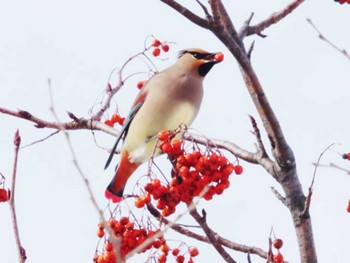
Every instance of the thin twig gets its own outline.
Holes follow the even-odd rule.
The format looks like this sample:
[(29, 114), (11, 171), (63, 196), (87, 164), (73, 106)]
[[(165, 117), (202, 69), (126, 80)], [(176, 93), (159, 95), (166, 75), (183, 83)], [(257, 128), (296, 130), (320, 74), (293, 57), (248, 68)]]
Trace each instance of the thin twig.
[(268, 157), (264, 144), (263, 144), (259, 128), (258, 127), (256, 121), (253, 116), (249, 115), (253, 129), (253, 133), (255, 136), (257, 140), (259, 153), (260, 154), (262, 158), (268, 158)]
[(22, 146), (21, 149), (23, 149), (27, 147), (29, 147), (36, 144), (44, 141), (59, 133), (60, 131), (58, 130), (41, 139), (35, 141), (26, 145)]
[(305, 205), (304, 209), (301, 213), (299, 217), (301, 218), (305, 218), (307, 215), (310, 207), (312, 194), (313, 194), (313, 187), (315, 180), (317, 170), (321, 159), (325, 152), (329, 150), (335, 143), (333, 143), (328, 146), (322, 151), (317, 160), (314, 171), (311, 183), (308, 189), (308, 194), (305, 201)]
[(19, 232), (17, 219), (15, 205), (15, 193), (16, 179), (17, 171), (18, 155), (20, 147), (21, 138), (19, 134), (19, 133), (18, 129), (15, 133), (14, 142), (15, 147), (14, 148), (15, 151), (14, 156), (14, 162), (13, 167), (12, 180), (10, 196), (9, 203), (12, 221), (15, 238), (18, 252), (19, 260), (20, 263), (24, 263), (27, 259), (26, 252), (21, 243)]
[(331, 162), (332, 163), (327, 164), (329, 165), (325, 164), (319, 164), (313, 163), (313, 165), (320, 167), (322, 167), (335, 168), (345, 172), (349, 175), (350, 175), (350, 170), (342, 167), (336, 164)]
[[(102, 210), (99, 206), (91, 188), (90, 183), (79, 164), (76, 154), (71, 141), (69, 133), (65, 129), (64, 127), (59, 127), (59, 130), (62, 130), (68, 144), (68, 146), (72, 156), (74, 166), (75, 166), (81, 178), (82, 179), (87, 190), (91, 201), (97, 212), (100, 218), (102, 224), (109, 234), (110, 238), (110, 242), (111, 242), (116, 252), (118, 262), (122, 262), (120, 254), (120, 241), (114, 236), (114, 232), (109, 225), (106, 220)], [(58, 124), (60, 124), (59, 119), (55, 111), (54, 104), (53, 96), (51, 86), (51, 82), (52, 81), (48, 80), (48, 84), (51, 104), (50, 109)]]
[(311, 25), (318, 34), (318, 37), (322, 40), (324, 41), (335, 49), (342, 54), (348, 59), (350, 59), (350, 54), (344, 49), (342, 49), (337, 46), (325, 37), (321, 32), (314, 24), (310, 18), (306, 18), (307, 22)]
[(212, 19), (210, 14), (206, 6), (203, 4), (198, 0), (195, 1), (199, 4), (206, 16), (207, 20), (211, 20)]

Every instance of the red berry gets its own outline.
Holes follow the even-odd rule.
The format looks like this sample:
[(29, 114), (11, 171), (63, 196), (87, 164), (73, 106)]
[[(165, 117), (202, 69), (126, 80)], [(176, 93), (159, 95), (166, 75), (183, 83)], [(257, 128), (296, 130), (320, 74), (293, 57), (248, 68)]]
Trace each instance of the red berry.
[(177, 263), (183, 263), (185, 259), (183, 255), (179, 255), (178, 257), (177, 255), (176, 262)]
[(198, 255), (199, 253), (198, 249), (195, 247), (190, 248), (190, 252), (189, 250), (191, 257), (194, 257)]
[(168, 45), (164, 43), (161, 45), (161, 47), (164, 52), (168, 52), (169, 50), (169, 45)]
[(105, 234), (103, 229), (101, 228), (99, 228), (97, 232), (97, 236), (100, 238), (102, 238), (104, 235)]
[(284, 263), (284, 259), (282, 254), (278, 251), (279, 252), (275, 255), (274, 256), (274, 262), (277, 263)]
[(172, 149), (172, 147), (170, 143), (163, 143), (161, 146), (161, 150), (165, 153), (171, 153)]
[(279, 249), (283, 246), (283, 242), (282, 239), (277, 238), (277, 240), (276, 238), (273, 242), (273, 246), (277, 249)]
[(179, 248), (176, 248), (172, 250), (172, 254), (175, 256), (177, 256), (178, 255), (180, 251)]
[(158, 259), (158, 263), (165, 263), (166, 262), (166, 258), (167, 258), (166, 254), (162, 254), (160, 255), (159, 255)]
[(114, 123), (110, 120), (106, 120), (104, 123), (109, 126), (112, 127), (113, 127)]
[(243, 167), (242, 166), (238, 164), (238, 166), (237, 164), (234, 168), (235, 174), (239, 175), (240, 174), (243, 172)]
[(97, 258), (96, 262), (99, 263), (106, 263), (103, 255), (99, 255)]
[(154, 47), (157, 47), (161, 45), (161, 43), (158, 39), (154, 39), (152, 43), (153, 48)]
[(121, 118), (119, 114), (113, 114), (111, 117), (110, 121), (114, 124), (115, 123), (119, 122)]
[(108, 242), (108, 243), (105, 244), (105, 250), (109, 252), (111, 252), (113, 249), (113, 245), (112, 244)]
[(0, 188), (0, 202), (5, 202), (9, 200), (9, 198), (8, 191), (2, 188)]
[(152, 55), (156, 57), (160, 55), (161, 50), (158, 48), (154, 48), (152, 52)]
[(136, 198), (134, 203), (135, 207), (140, 208), (144, 207), (145, 203), (142, 199), (143, 198), (139, 197), (137, 198)]
[(348, 213), (350, 213), (350, 201), (349, 199), (347, 210)]
[(189, 173), (189, 167), (187, 166), (181, 166), (179, 170), (179, 175), (182, 177), (187, 177), (187, 176)]
[(168, 253), (170, 249), (168, 245), (167, 244), (163, 244), (160, 248), (161, 251), (165, 254), (167, 254)]
[(169, 132), (167, 130), (163, 130), (159, 132), (157, 136), (159, 140), (164, 141), (168, 140), (169, 138)]
[(129, 219), (126, 217), (121, 217), (119, 221), (121, 225), (125, 225), (124, 226), (129, 223)]
[(215, 54), (214, 59), (215, 61), (219, 61), (219, 62), (223, 61), (224, 57), (223, 53), (220, 52), (220, 53)]
[(118, 123), (121, 125), (123, 125), (125, 120), (125, 117), (120, 117)]
[(154, 241), (152, 245), (153, 245), (154, 248), (159, 249), (161, 246), (162, 245), (160, 240), (155, 240), (157, 241)]
[(146, 81), (144, 80), (142, 81), (138, 81), (137, 86), (138, 89), (141, 89), (144, 85)]

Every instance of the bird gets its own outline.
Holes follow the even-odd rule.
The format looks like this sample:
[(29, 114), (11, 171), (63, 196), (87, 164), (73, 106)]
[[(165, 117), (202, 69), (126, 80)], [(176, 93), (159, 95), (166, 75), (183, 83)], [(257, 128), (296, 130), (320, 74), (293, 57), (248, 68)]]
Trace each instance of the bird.
[(152, 156), (161, 154), (160, 149), (155, 149), (158, 132), (165, 130), (174, 130), (183, 124), (188, 126), (193, 122), (199, 111), (203, 96), (203, 80), (212, 67), (223, 60), (223, 53), (220, 52), (212, 53), (196, 48), (191, 48), (180, 51), (177, 61), (172, 65), (156, 74), (148, 80), (140, 90), (122, 127), (105, 165), (105, 170), (110, 164), (120, 141), (124, 140), (120, 152), (120, 160), (112, 180), (105, 191), (105, 197), (115, 203), (117, 203), (123, 200), (123, 194), (126, 183), (129, 178), (141, 164), (149, 160)]

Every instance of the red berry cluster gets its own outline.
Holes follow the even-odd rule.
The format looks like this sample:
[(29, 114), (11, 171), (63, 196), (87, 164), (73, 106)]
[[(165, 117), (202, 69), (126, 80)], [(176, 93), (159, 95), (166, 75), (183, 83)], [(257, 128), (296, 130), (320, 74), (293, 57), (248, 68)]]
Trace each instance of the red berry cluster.
[(346, 3), (350, 4), (350, 0), (336, 0), (334, 1), (340, 3), (338, 4), (342, 4)]
[(164, 42), (159, 41), (161, 40), (155, 39), (154, 39), (152, 43), (153, 50), (152, 51), (152, 55), (155, 57), (159, 56), (161, 52), (162, 49), (164, 52), (168, 52), (169, 50), (169, 45)]
[[(142, 243), (156, 233), (156, 231), (150, 230), (143, 228), (136, 228), (133, 222), (126, 217), (123, 217), (118, 220), (114, 219), (115, 218), (110, 219), (108, 223), (111, 229), (113, 230), (115, 237), (121, 237), (120, 250), (120, 255), (123, 257)], [(94, 258), (94, 262), (99, 263), (116, 263), (116, 254), (114, 250), (113, 246), (108, 240), (104, 246), (102, 253), (96, 254)], [(158, 249), (165, 245), (167, 246), (165, 239), (162, 237), (157, 239), (143, 250), (142, 253), (152, 248), (153, 247)], [(97, 232), (97, 237), (101, 238), (105, 236), (105, 231), (103, 225), (99, 224)]]
[[(158, 263), (164, 263), (167, 261), (167, 257), (170, 251), (171, 251), (171, 254), (175, 257), (176, 263), (184, 263), (185, 261), (185, 253), (181, 253), (180, 255), (180, 248), (175, 248), (171, 250), (168, 245), (162, 245), (160, 248), (160, 249), (163, 253), (158, 256)], [(195, 257), (200, 254), (199, 253), (198, 249), (196, 247), (192, 247), (188, 249), (188, 252), (190, 256), (189, 261), (188, 259), (187, 263), (193, 263), (193, 257)]]
[(350, 200), (348, 201), (347, 212), (350, 213)]
[(280, 251), (281, 247), (283, 246), (283, 242), (282, 239), (276, 238), (273, 242), (273, 247), (277, 249), (277, 253), (274, 255), (273, 260), (274, 258), (274, 263), (285, 263), (284, 258), (281, 252)]
[(109, 126), (113, 127), (115, 123), (118, 123), (119, 125), (123, 125), (124, 121), (125, 121), (125, 117), (122, 117), (118, 114), (116, 113), (112, 115), (110, 119), (106, 120), (105, 121), (104, 123)]
[(156, 202), (156, 207), (161, 210), (163, 216), (168, 216), (174, 213), (177, 205), (181, 202), (188, 203), (192, 202), (193, 198), (199, 196), (205, 187), (209, 187), (207, 191), (203, 196), (205, 200), (211, 200), (215, 194), (219, 195), (230, 186), (229, 177), (234, 170), (236, 174), (240, 174), (244, 171), (241, 165), (234, 165), (219, 153), (211, 151), (203, 153), (198, 150), (194, 150), (191, 152), (185, 152), (183, 148), (183, 141), (179, 140), (171, 140), (175, 135), (169, 131), (162, 131), (157, 135), (160, 142), (160, 149), (169, 155), (170, 159), (176, 161), (175, 170), (176, 176), (166, 185), (161, 184), (160, 179), (155, 179), (144, 187), (145, 191), (144, 195), (135, 199), (135, 206), (140, 208), (151, 201), (151, 196)]
[(0, 202), (5, 202), (9, 200), (9, 195), (8, 190), (3, 189), (5, 188), (0, 188)]

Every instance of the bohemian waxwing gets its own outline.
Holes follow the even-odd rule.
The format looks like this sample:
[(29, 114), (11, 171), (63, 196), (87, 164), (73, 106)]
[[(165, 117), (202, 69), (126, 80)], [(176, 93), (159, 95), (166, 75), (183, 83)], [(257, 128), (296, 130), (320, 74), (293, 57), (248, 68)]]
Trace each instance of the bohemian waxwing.
[(203, 93), (203, 81), (205, 76), (215, 64), (222, 61), (223, 57), (222, 53), (210, 53), (200, 49), (188, 49), (181, 52), (176, 63), (164, 70), (154, 75), (144, 86), (140, 91), (133, 104), (130, 112), (124, 124), (105, 166), (105, 170), (110, 163), (120, 140), (124, 140), (121, 150), (121, 156), (120, 161), (113, 179), (106, 189), (105, 196), (115, 202), (122, 201), (123, 191), (128, 179), (139, 166), (150, 159), (154, 153), (156, 155), (160, 154), (160, 150), (155, 150), (155, 146), (157, 135), (161, 130), (175, 130), (180, 124), (190, 125), (195, 118), (198, 112), (202, 101)]

